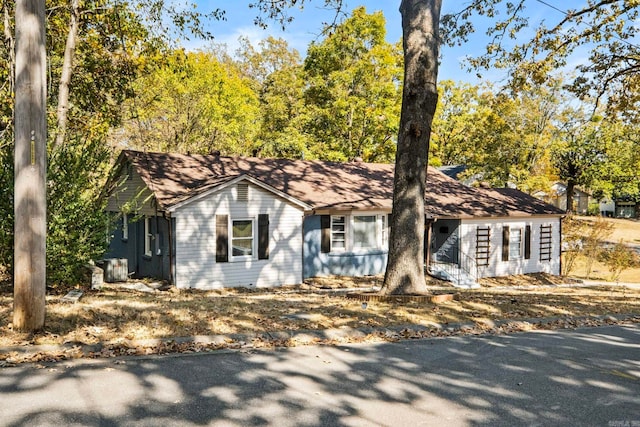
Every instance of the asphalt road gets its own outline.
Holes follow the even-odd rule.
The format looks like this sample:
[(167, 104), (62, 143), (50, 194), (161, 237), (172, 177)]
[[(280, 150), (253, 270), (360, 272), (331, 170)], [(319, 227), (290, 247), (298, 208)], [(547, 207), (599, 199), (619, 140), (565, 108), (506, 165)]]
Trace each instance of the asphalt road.
[(640, 325), (575, 330), (536, 332), (502, 336), (464, 337), (333, 347), (314, 346), (265, 351), (229, 351), (204, 354), (67, 362), (40, 367), (26, 366), (0, 369), (0, 426), (46, 425), (193, 426), (199, 425), (356, 426), (380, 425), (387, 426), (517, 426), (522, 425), (640, 427)]

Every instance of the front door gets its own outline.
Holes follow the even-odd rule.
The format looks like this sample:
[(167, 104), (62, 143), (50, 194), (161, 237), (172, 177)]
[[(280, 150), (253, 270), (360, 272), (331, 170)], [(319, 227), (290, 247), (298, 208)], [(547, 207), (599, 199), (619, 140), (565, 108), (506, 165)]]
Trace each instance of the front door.
[(444, 263), (459, 264), (459, 232), (460, 220), (439, 220), (431, 224), (431, 256), (433, 261)]

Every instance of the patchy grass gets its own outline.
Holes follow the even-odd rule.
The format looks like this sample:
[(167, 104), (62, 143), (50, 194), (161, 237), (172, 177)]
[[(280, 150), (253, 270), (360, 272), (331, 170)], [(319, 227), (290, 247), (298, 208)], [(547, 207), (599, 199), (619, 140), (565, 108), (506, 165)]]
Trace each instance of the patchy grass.
[[(636, 219), (612, 218), (603, 218), (609, 223), (613, 225), (612, 233), (607, 239), (608, 243), (615, 243), (622, 241), (630, 245), (640, 246), (640, 220)], [(596, 221), (598, 217), (590, 216), (577, 216), (578, 219), (592, 223)]]
[[(47, 320), (45, 331), (32, 336), (13, 332), (11, 328), (12, 296), (7, 290), (0, 292), (0, 346), (35, 344), (63, 344), (121, 343), (125, 341), (186, 336), (309, 330), (322, 330), (332, 328), (384, 327), (475, 322), (479, 324), (505, 320), (567, 316), (571, 317), (622, 313), (627, 314), (640, 314), (640, 289), (620, 287), (558, 287), (554, 285), (561, 280), (552, 276), (538, 275), (493, 280), (478, 290), (455, 290), (460, 296), (458, 300), (437, 304), (429, 302), (410, 302), (402, 304), (372, 301), (364, 309), (361, 302), (346, 298), (339, 288), (357, 286), (365, 288), (378, 284), (379, 278), (323, 279), (296, 287), (267, 290), (181, 291), (176, 289), (147, 293), (109, 286), (99, 291), (86, 291), (85, 296), (76, 304), (59, 302), (62, 295), (47, 295)], [(432, 290), (441, 292), (447, 289), (438, 280)]]
[[(611, 281), (611, 277), (612, 275), (608, 267), (602, 263), (594, 259), (592, 266), (592, 269), (589, 275), (588, 279), (606, 281)], [(621, 272), (619, 279), (619, 282), (626, 283), (636, 283), (640, 282), (640, 267), (629, 268)], [(579, 256), (576, 261), (571, 273), (575, 277), (581, 279), (587, 279), (586, 275), (587, 265), (586, 258), (583, 256)]]
[[(605, 218), (590, 216), (576, 216), (577, 220), (592, 224), (601, 219), (612, 225), (611, 233), (604, 240), (603, 245), (612, 245), (621, 242), (640, 253), (640, 220), (636, 219), (610, 218)], [(587, 279), (607, 281), (611, 280), (612, 275), (608, 267), (595, 259), (592, 264), (592, 269), (588, 277), (586, 276), (587, 266), (587, 260), (584, 256), (580, 255), (576, 260), (570, 274), (575, 277), (581, 279)], [(619, 282), (637, 283), (640, 282), (640, 267), (626, 269), (622, 272), (619, 278)]]
[(532, 274), (527, 274), (511, 276), (486, 278), (479, 279), (480, 284), (484, 287), (533, 287), (554, 286), (564, 284), (578, 283), (579, 281), (572, 278), (552, 275), (545, 273), (534, 273)]

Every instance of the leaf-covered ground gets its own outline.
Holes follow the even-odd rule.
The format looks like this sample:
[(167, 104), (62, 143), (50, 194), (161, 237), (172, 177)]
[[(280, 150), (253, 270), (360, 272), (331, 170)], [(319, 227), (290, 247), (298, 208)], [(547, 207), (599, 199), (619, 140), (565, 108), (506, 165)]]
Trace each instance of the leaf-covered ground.
[[(640, 289), (617, 286), (591, 287), (557, 285), (564, 280), (551, 276), (538, 275), (486, 281), (480, 290), (458, 290), (435, 281), (430, 283), (432, 293), (455, 292), (460, 295), (457, 300), (437, 304), (429, 302), (410, 302), (404, 303), (370, 302), (364, 307), (361, 301), (346, 298), (343, 287), (359, 287), (363, 289), (380, 284), (380, 277), (357, 279), (339, 278), (318, 280), (298, 287), (270, 290), (180, 291), (174, 288), (166, 291), (140, 292), (113, 286), (97, 291), (87, 290), (78, 303), (61, 303), (62, 294), (47, 296), (47, 320), (44, 332), (32, 336), (13, 332), (11, 327), (12, 295), (6, 290), (0, 294), (0, 361), (23, 360), (9, 353), (2, 354), (1, 347), (52, 344), (69, 344), (77, 346), (74, 351), (58, 358), (87, 356), (78, 350), (82, 345), (101, 343), (104, 347), (100, 356), (163, 351), (194, 351), (192, 343), (170, 349), (165, 345), (154, 350), (136, 348), (131, 342), (147, 339), (242, 333), (255, 334), (284, 331), (378, 328), (408, 328), (406, 334), (440, 334), (434, 325), (444, 326), (462, 323), (474, 325), (473, 333), (493, 328), (496, 322), (558, 318), (558, 322), (568, 322), (586, 316), (630, 314), (640, 321)], [(370, 334), (369, 339), (394, 339), (398, 336), (381, 333)], [(289, 342), (272, 342), (268, 345), (296, 345)], [(239, 345), (229, 340), (228, 345), (218, 343), (214, 347)], [(418, 332), (425, 327), (433, 332)], [(45, 359), (56, 356), (40, 354)]]

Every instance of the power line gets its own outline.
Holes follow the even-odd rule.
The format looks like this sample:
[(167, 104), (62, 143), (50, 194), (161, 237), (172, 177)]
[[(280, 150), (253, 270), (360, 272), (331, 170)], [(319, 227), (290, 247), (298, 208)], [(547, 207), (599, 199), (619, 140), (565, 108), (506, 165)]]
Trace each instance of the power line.
[[(554, 10), (563, 14), (566, 18), (570, 18), (571, 16), (568, 11), (559, 8), (543, 0), (536, 0), (537, 2)], [(640, 45), (638, 45), (627, 40), (621, 38), (615, 35), (611, 35), (611, 37), (617, 40), (630, 46), (640, 50)], [(581, 24), (585, 24), (582, 21)]]
[(558, 8), (558, 7), (552, 5), (542, 0), (535, 0), (538, 2), (544, 5), (561, 13), (565, 15), (566, 16), (568, 16), (568, 12)]

